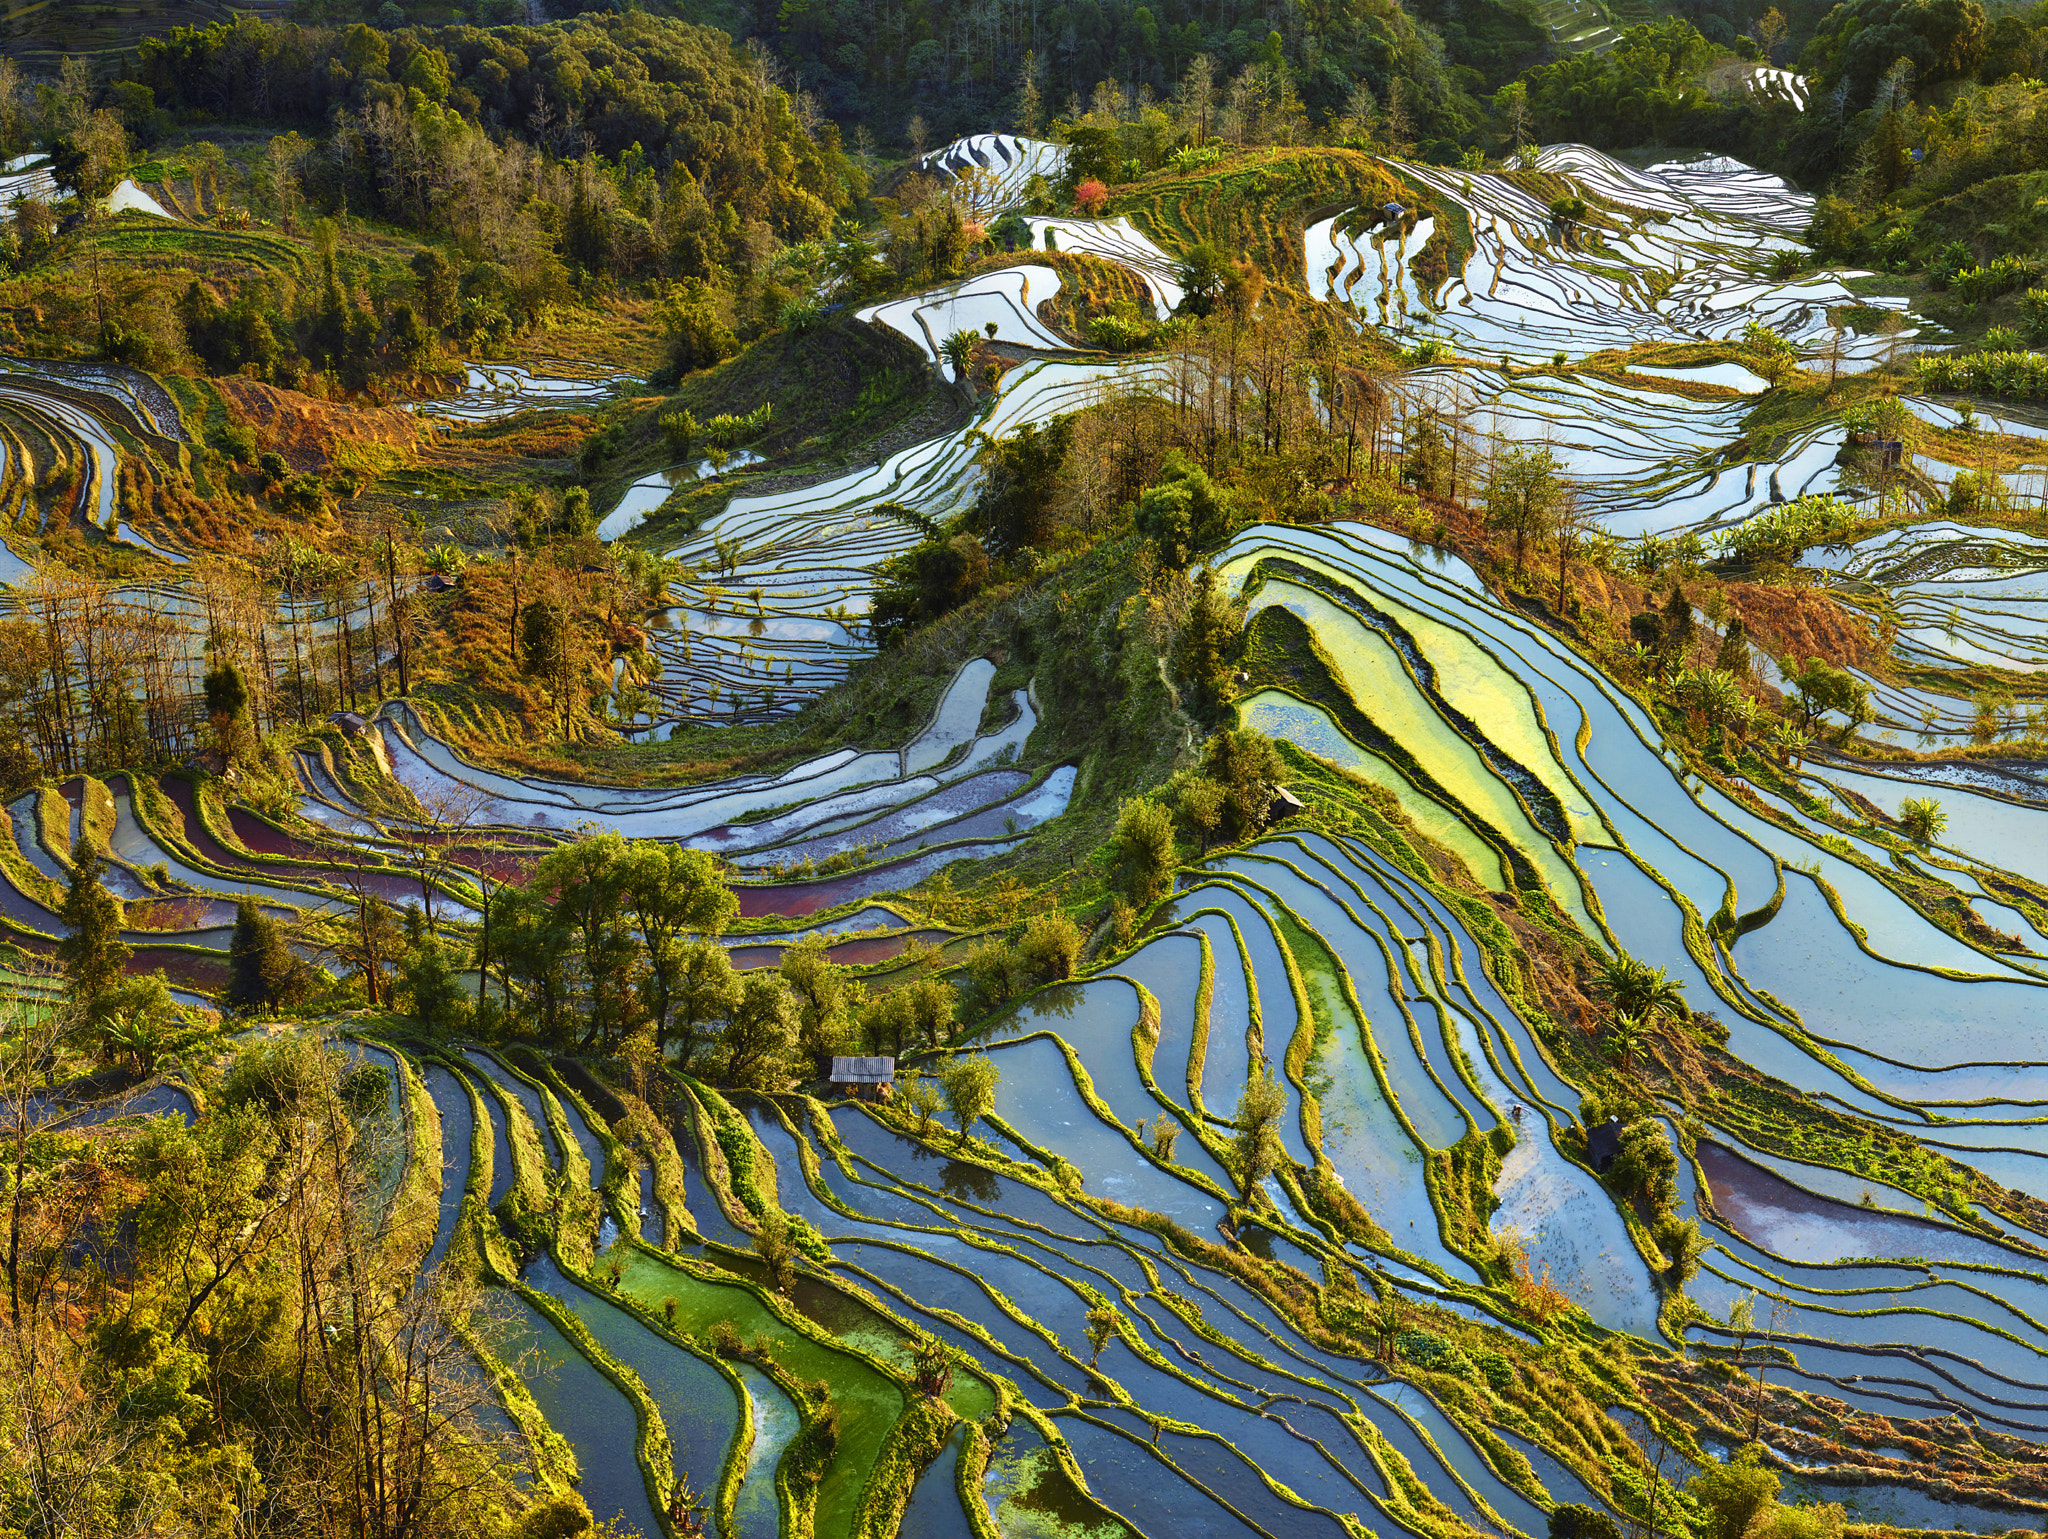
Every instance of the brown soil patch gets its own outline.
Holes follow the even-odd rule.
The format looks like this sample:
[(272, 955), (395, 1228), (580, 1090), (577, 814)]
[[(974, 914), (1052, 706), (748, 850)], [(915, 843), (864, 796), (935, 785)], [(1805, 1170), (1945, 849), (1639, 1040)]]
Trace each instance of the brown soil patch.
[(1867, 616), (1847, 608), (1819, 590), (1731, 582), (1723, 587), (1731, 607), (1741, 614), (1750, 636), (1778, 657), (1822, 657), (1837, 665), (1876, 671), (1885, 667), (1886, 651)]
[(331, 402), (239, 377), (227, 377), (214, 381), (233, 415), (253, 430), (263, 448), (278, 452), (296, 470), (326, 474), (351, 446), (412, 455), (423, 437), (420, 423), (410, 412), (397, 408)]

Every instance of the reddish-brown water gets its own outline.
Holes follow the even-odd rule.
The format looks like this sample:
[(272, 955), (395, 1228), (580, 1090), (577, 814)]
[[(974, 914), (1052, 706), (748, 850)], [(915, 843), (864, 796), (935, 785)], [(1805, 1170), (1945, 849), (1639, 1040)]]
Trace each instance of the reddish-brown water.
[[(243, 873), (254, 879), (294, 883), (316, 883), (331, 886), (343, 885), (343, 878), (333, 865), (298, 863), (299, 855), (290, 864), (282, 860), (258, 859), (227, 849), (205, 826), (197, 805), (197, 788), (184, 777), (165, 776), (159, 784), (181, 812), (181, 833), (186, 843), (206, 861), (226, 871)], [(378, 897), (400, 906), (421, 900), (420, 883), (403, 872), (372, 871), (363, 873), (364, 884)], [(318, 852), (271, 828), (268, 842), (289, 844), (318, 860)], [(260, 829), (269, 829), (261, 820), (245, 814), (249, 823)], [(247, 842), (240, 825), (234, 825), (237, 837)]]

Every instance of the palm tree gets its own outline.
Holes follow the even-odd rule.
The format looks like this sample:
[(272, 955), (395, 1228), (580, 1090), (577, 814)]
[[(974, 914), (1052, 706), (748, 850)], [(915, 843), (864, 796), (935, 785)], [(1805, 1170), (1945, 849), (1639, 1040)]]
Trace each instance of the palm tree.
[(1606, 1050), (1610, 1059), (1625, 1072), (1632, 1070), (1634, 1055), (1642, 1048), (1647, 1032), (1647, 1024), (1643, 1018), (1625, 1011), (1617, 1011), (1610, 1022)]
[(968, 376), (968, 367), (975, 349), (980, 340), (979, 335), (971, 329), (962, 328), (947, 335), (940, 344), (941, 354), (952, 369), (954, 381), (971, 394), (971, 386)]
[(154, 1072), (156, 1058), (162, 1044), (162, 1034), (157, 1024), (144, 1009), (110, 1015), (100, 1026), (101, 1041), (110, 1054), (125, 1052), (137, 1074), (146, 1077)]
[(1929, 845), (1945, 831), (1948, 823), (1948, 816), (1942, 804), (1933, 798), (1906, 798), (1901, 802), (1898, 817), (1901, 828), (1913, 842), (1924, 847)]
[(1796, 765), (1801, 759), (1809, 740), (1807, 735), (1789, 721), (1780, 721), (1772, 735), (1770, 745), (1773, 754), (1781, 765)]
[(1603, 964), (1595, 983), (1596, 989), (1614, 1008), (1618, 1015), (1627, 1015), (1646, 1025), (1659, 1016), (1681, 1016), (1688, 1013), (1682, 995), (1683, 984), (1669, 978), (1662, 967), (1654, 967), (1625, 953), (1619, 953)]

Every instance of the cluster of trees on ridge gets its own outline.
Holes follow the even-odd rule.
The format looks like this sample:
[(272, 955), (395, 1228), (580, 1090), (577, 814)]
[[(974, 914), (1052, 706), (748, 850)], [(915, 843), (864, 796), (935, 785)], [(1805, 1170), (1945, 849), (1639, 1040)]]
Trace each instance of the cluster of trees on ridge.
[[(96, 278), (94, 350), (142, 365), (249, 374), (302, 389), (360, 391), (379, 379), (445, 370), (458, 350), (499, 347), (563, 307), (620, 285), (664, 299), (681, 315), (716, 312), (716, 357), (737, 348), (728, 327), (775, 316), (794, 290), (775, 258), (823, 237), (866, 188), (866, 172), (840, 146), (838, 129), (776, 83), (774, 67), (713, 30), (631, 14), (507, 32), (469, 30), (447, 50), (362, 25), (334, 33), (252, 20), (144, 39), (124, 79), (102, 83), (74, 62), (53, 82), (27, 81), (11, 61), (0, 61), (0, 152), (52, 151), (58, 184), (89, 209), (127, 172), (134, 155), (184, 127), (158, 169), (189, 188), (190, 213), (233, 229), (265, 225), (313, 250), (232, 284), (197, 277), (176, 297), (137, 277), (126, 290)], [(14, 210), (0, 256), (26, 275), (66, 252), (48, 204), (31, 197)], [(430, 243), (409, 264), (340, 249), (324, 220), (343, 214), (389, 222)], [(228, 153), (191, 130), (221, 117), (286, 130)]]

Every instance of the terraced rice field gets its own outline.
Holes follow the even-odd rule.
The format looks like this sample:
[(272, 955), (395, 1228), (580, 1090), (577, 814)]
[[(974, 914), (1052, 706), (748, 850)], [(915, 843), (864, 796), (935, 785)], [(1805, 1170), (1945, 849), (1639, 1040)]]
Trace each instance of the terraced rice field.
[[(1441, 1535), (1445, 1518), (1534, 1539), (1560, 1501), (1627, 1508), (1617, 1469), (1558, 1416), (1502, 1417), (1484, 1395), (1435, 1396), (1382, 1361), (1332, 1347), (1279, 1305), (1306, 1281), (1353, 1280), (1478, 1354), (1533, 1338), (1481, 1282), (1479, 1247), (1514, 1238), (1586, 1322), (1657, 1354), (1751, 1342), (1730, 1308), (1754, 1293), (1787, 1379), (1851, 1408), (2048, 1437), (2048, 1237), (2031, 1217), (2048, 1198), (2048, 1062), (2035, 1045), (2048, 979), (2048, 796), (2027, 775), (1951, 770), (1946, 836), (1919, 851), (1875, 823), (1848, 835), (1813, 806), (1688, 775), (1644, 708), (1564, 642), (1495, 600), (1464, 563), (1364, 524), (1244, 529), (1214, 561), (1253, 618), (1244, 720), (1280, 740), (1302, 780), (1355, 776), (1383, 788), (1471, 880), (1447, 881), (1399, 838), (1278, 829), (1185, 871), (1153, 926), (1066, 986), (1026, 998), (987, 1037), (1001, 1086), (972, 1143), (845, 1103), (685, 1094), (653, 1135), (609, 1121), (561, 1063), (476, 1048), (412, 1064), (442, 1149), (431, 1261), (468, 1235), (516, 1311), (515, 1335), (553, 1369), (507, 1396), (509, 1422), (560, 1431), (592, 1507), (656, 1533), (678, 1478), (704, 1497), (720, 1534), (980, 1534)], [(813, 929), (863, 967), (952, 936), (891, 897), (950, 861), (1001, 852), (1068, 811), (1076, 767), (1036, 756), (1037, 694), (970, 660), (910, 738), (689, 789), (613, 787), (496, 772), (468, 762), (401, 701), (380, 710), (357, 756), (305, 753), (292, 826), (239, 811), (226, 840), (189, 785), (112, 782), (114, 864), (136, 903), (186, 903), (185, 923), (129, 937), (187, 959), (192, 990), (221, 958), (233, 897), (302, 912), (340, 901), (345, 850), (401, 900), (418, 886), (366, 789), (372, 778), (482, 799), (478, 844), (549, 843), (587, 825), (714, 850), (741, 868), (740, 961), (761, 966)], [(1805, 223), (1789, 188), (1724, 162), (1631, 169), (1566, 145), (1533, 161), (1643, 216), (1571, 243), (1512, 179), (1401, 166), (1472, 220), (1473, 257), (1434, 294), (1414, 290), (1406, 261), (1428, 234), (1377, 240), (1329, 220), (1306, 234), (1316, 295), (1371, 322), (1451, 337), (1468, 360), (1721, 338), (1759, 314), (1815, 345), (1841, 276), (1772, 283), (1753, 270)], [(972, 494), (974, 442), (965, 430), (800, 490), (734, 497), (675, 553), (700, 575), (673, 590), (652, 731), (796, 709), (860, 656), (874, 567)], [(1907, 1142), (1802, 1148), (1735, 1097), (1675, 1129), (1682, 1210), (1712, 1242), (1689, 1314), (1657, 1282), (1664, 1260), (1587, 1167), (1559, 1024), (1537, 1013), (1504, 913), (1655, 962), (1725, 1028), (1734, 1059)], [(1721, 524), (1829, 481), (1835, 450), (1825, 431), (1743, 465), (1711, 464), (1761, 382), (1734, 363), (1629, 377), (1471, 363), (1409, 376), (1415, 403), (1466, 390), (1508, 438), (1549, 437), (1615, 533)], [(1826, 562), (1840, 581), (1889, 594), (1906, 654), (1939, 671), (1990, 656), (2036, 666), (2038, 543), (1964, 525), (1920, 524)], [(1040, 348), (1041, 268), (1023, 267), (873, 312), (930, 350), (959, 324)], [(10, 373), (0, 395), (99, 467), (115, 414), (175, 438), (144, 384), (71, 380), (100, 407)], [(71, 842), (43, 798), (12, 805), (0, 906), (47, 943)], [(1286, 1093), (1282, 1162), (1254, 1219), (1229, 1227), (1228, 1120), (1246, 1084), (1269, 1069)], [(1074, 408), (1124, 365), (1040, 359), (1010, 372), (974, 427), (991, 435)], [(1060, 246), (1128, 263), (1169, 300), (1163, 253), (1131, 225), (1043, 221)], [(598, 1192), (522, 1267), (488, 1210)], [(921, 1444), (914, 1333), (960, 1354), (944, 1403), (961, 1426)], [(778, 1207), (816, 1237), (787, 1293), (765, 1284), (752, 1233)], [(1889, 811), (1933, 782), (1814, 762), (1814, 790)], [(1481, 1146), (1494, 1152), (1484, 1233), (1454, 1224), (1450, 1172)], [(1996, 949), (1935, 920), (1925, 886), (1947, 885), (2017, 943)], [(935, 163), (998, 165), (1008, 186), (1044, 159), (1028, 142), (974, 140)], [(460, 861), (431, 896), (444, 923), (466, 923), (478, 888)], [(1345, 1192), (1370, 1221), (1343, 1231), (1309, 1193)], [(1896, 1482), (1863, 1480), (1866, 1510), (1915, 1511)], [(833, 1456), (805, 1463), (825, 1403), (837, 1413)], [(1893, 688), (1879, 730), (1902, 729), (1919, 698)], [(1107, 1303), (1124, 1323), (1093, 1351), (1087, 1314)], [(1958, 1507), (1942, 1520), (1996, 1530), (2010, 1514)], [(1184, 1130), (1169, 1155), (1146, 1137), (1169, 1116)], [(1764, 1424), (1761, 1440), (1807, 1457), (1788, 1429)], [(1952, 734), (1960, 698), (1929, 690)]]
[(1014, 206), (1021, 201), (1033, 176), (1056, 180), (1064, 164), (1065, 150), (1050, 143), (1009, 134), (991, 133), (969, 136), (928, 154), (921, 163), (926, 172), (958, 178), (966, 174), (977, 174), (985, 183), (983, 199), (988, 211)]

